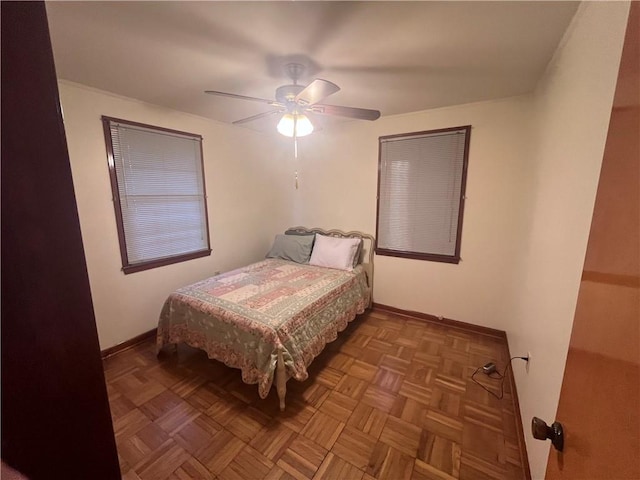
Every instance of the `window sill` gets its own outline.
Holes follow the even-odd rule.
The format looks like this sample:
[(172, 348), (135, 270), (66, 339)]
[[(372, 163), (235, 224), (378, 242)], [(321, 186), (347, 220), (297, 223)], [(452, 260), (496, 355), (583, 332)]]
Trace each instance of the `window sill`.
[(203, 257), (209, 256), (213, 250), (209, 249), (204, 250), (167, 258), (159, 259), (146, 262), (123, 266), (122, 270), (124, 274), (128, 274), (151, 269), (172, 264), (179, 263), (190, 260)]
[(381, 256), (388, 256), (419, 260), (431, 261), (454, 264), (458, 264), (461, 260), (459, 255), (448, 256), (448, 255), (433, 254), (414, 252), (401, 251), (378, 248), (376, 248), (375, 253)]

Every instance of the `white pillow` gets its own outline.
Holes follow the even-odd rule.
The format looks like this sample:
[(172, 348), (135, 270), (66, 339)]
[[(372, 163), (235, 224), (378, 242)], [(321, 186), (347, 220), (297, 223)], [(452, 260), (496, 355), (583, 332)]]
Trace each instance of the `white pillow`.
[(352, 271), (353, 267), (354, 259), (361, 241), (361, 239), (355, 238), (343, 238), (333, 237), (316, 234), (316, 237), (309, 264), (313, 265)]

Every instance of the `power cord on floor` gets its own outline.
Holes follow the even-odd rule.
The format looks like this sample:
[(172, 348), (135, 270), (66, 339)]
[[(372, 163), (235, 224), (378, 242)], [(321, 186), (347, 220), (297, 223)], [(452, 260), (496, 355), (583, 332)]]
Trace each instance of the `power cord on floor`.
[[(490, 378), (500, 380), (500, 394), (499, 396), (488, 388), (480, 383), (475, 378), (478, 372), (485, 368), (491, 364), (488, 364), (483, 367), (478, 367), (471, 376), (471, 380), (492, 395), (498, 399), (502, 399), (504, 396), (504, 382), (508, 371), (512, 366), (512, 361), (515, 359), (520, 359), (524, 360), (528, 362), (528, 357), (516, 356), (510, 358), (510, 360), (502, 375), (492, 363), (493, 367), (486, 375)], [(497, 376), (492, 375), (496, 374)]]

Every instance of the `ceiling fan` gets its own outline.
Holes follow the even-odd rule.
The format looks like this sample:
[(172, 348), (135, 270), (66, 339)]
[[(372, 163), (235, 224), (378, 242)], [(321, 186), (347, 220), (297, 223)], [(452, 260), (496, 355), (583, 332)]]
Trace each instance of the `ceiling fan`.
[(304, 72), (305, 66), (299, 63), (287, 63), (284, 70), (294, 83), (277, 87), (275, 94), (276, 100), (265, 99), (211, 90), (204, 91), (208, 94), (264, 103), (276, 108), (275, 109), (232, 122), (235, 126), (277, 114), (283, 115), (277, 126), (278, 131), (283, 135), (296, 138), (310, 134), (313, 130), (313, 125), (306, 114), (308, 113), (324, 115), (338, 116), (356, 119), (373, 121), (380, 117), (380, 112), (377, 110), (331, 105), (321, 103), (324, 99), (340, 90), (338, 86), (328, 80), (316, 79), (306, 86), (297, 83)]

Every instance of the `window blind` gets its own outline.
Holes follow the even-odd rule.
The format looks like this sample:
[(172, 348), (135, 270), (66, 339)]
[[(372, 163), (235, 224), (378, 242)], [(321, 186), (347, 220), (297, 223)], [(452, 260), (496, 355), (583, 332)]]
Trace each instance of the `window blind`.
[(419, 255), (423, 254), (447, 257), (456, 257), (458, 249), (458, 234), (466, 156), (467, 138), (470, 127), (380, 138), (380, 150), (377, 249)]
[(185, 135), (118, 122), (110, 122), (110, 132), (113, 155), (113, 166), (116, 175), (126, 256), (129, 265), (173, 257), (209, 249), (201, 149), (201, 137)]

